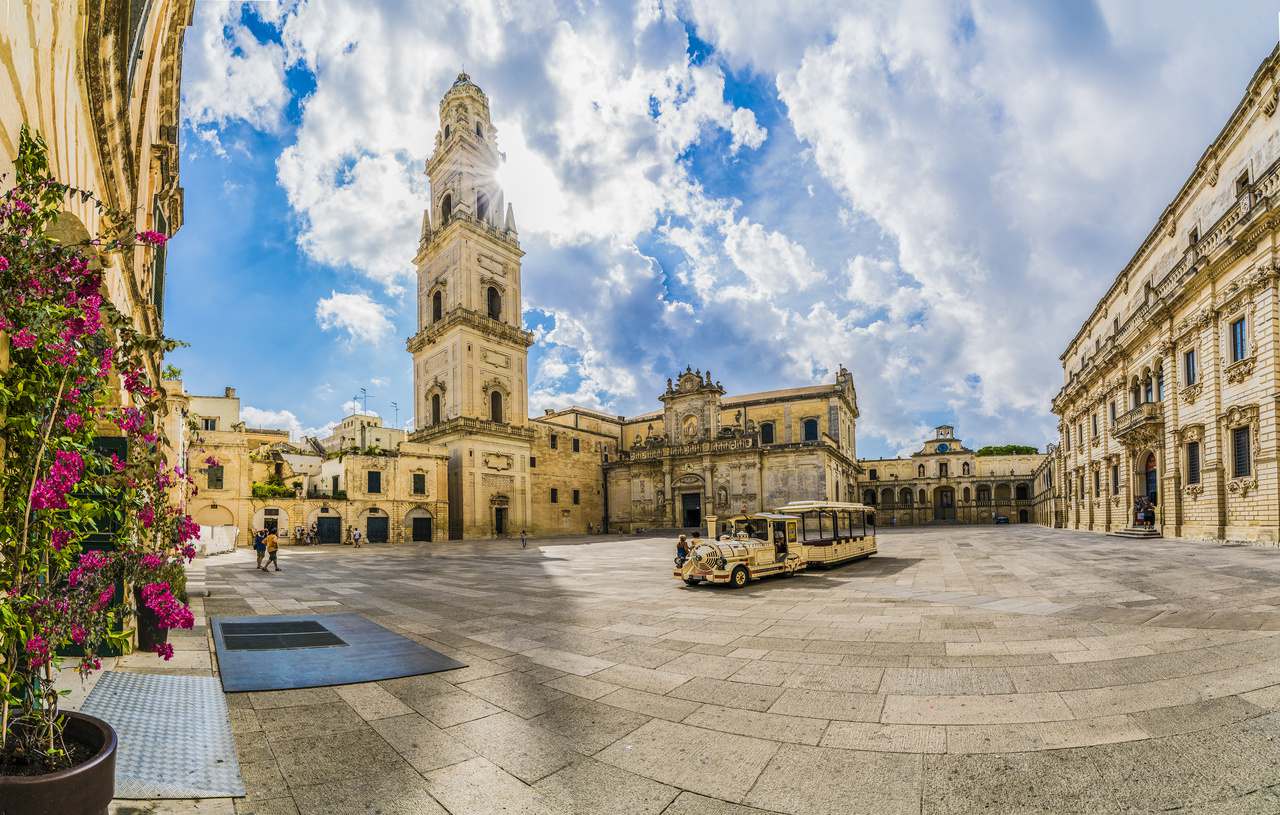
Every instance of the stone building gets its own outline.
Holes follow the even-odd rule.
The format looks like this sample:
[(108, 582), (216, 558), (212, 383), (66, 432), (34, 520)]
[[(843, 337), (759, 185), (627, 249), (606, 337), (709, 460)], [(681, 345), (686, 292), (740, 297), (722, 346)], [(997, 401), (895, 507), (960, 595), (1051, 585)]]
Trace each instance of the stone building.
[(797, 500), (857, 500), (856, 422), (859, 414), (852, 375), (842, 367), (831, 384), (725, 397), (725, 389), (707, 373), (687, 369), (662, 393), (663, 411), (617, 419), (618, 456), (604, 463), (608, 529), (619, 533), (651, 528), (698, 527), (706, 515), (726, 515), (770, 509)]
[(936, 428), (934, 437), (908, 458), (862, 459), (861, 502), (877, 508), (877, 524), (881, 526), (908, 526), (939, 523), (993, 523), (999, 516), (1011, 523), (1028, 523), (1034, 520), (1033, 480), (1036, 469), (1045, 458), (1043, 454), (979, 455), (954, 436), (954, 427), (944, 425)]
[(1032, 472), (1033, 510), (1032, 514), (1034, 522), (1041, 525), (1061, 528), (1065, 526), (1067, 514), (1064, 494), (1057, 489), (1057, 481), (1061, 468), (1061, 454), (1057, 445), (1051, 444), (1046, 447), (1046, 453)]
[[(0, 156), (0, 174), (11, 175), (22, 125), (46, 139), (50, 169), (59, 181), (93, 192), (112, 209), (132, 214), (134, 231), (153, 230), (172, 236), (183, 223), (183, 192), (178, 178), (179, 91), (184, 33), (192, 20), (193, 0), (105, 0), (101, 2), (9, 2), (0, 7)], [(103, 256), (105, 296), (146, 335), (162, 334), (166, 253), (163, 246)], [(102, 231), (101, 216), (93, 204), (71, 196), (51, 234), (66, 241), (81, 241)], [(144, 360), (152, 382), (161, 382), (162, 359), (157, 352)], [(165, 424), (166, 435), (180, 445), (181, 427), (176, 410)], [(8, 342), (0, 340), (0, 367), (8, 364)]]
[(361, 416), (326, 439), (308, 439), (299, 445), (291, 442), (287, 431), (246, 427), (241, 419), (239, 401), (234, 388), (227, 388), (223, 396), (187, 396), (188, 410), (198, 429), (185, 458), (197, 489), (188, 506), (191, 516), (204, 527), (236, 527), (238, 545), (247, 545), (254, 530), (268, 528), (278, 532), (284, 544), (299, 543), (299, 531), (314, 526), (321, 543), (338, 543), (357, 529), (370, 543), (442, 540), (446, 537), (448, 520), (447, 483), (447, 455), (441, 449), (402, 440), (389, 447), (370, 445), (359, 447), (339, 442), (357, 423), (367, 428), (371, 436), (384, 429), (378, 416)]
[(1260, 65), (1235, 110), (1131, 259), (1119, 273), (1061, 356), (1065, 383), (1052, 402), (1060, 423), (1059, 491), (1065, 491), (1066, 525), (1074, 529), (1119, 530), (1132, 524), (1135, 498), (1146, 497), (1156, 505), (1156, 528), (1167, 535), (1196, 538), (1277, 541), (1280, 537), (1280, 496), (1276, 454), (1277, 224), (1280, 211), (1280, 53), (1277, 49)]

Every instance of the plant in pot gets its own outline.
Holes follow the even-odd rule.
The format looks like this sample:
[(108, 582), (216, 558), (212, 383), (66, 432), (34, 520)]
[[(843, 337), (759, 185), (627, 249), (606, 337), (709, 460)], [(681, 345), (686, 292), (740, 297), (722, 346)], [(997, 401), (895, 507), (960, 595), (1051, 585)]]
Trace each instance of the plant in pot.
[[(22, 128), (13, 184), (0, 197), (0, 390), (0, 813), (105, 814), (114, 788), (115, 733), (101, 720), (60, 709), (55, 679), (70, 650), (78, 654), (68, 666), (86, 675), (100, 668), (99, 654), (127, 647), (130, 637), (116, 586), (136, 586), (161, 627), (191, 626), (192, 614), (176, 595), (182, 560), (192, 558), (198, 527), (178, 509), (190, 479), (167, 462), (166, 395), (145, 364), (177, 345), (172, 341), (143, 334), (103, 295), (102, 259), (113, 252), (148, 252), (165, 238), (152, 232), (133, 233), (129, 219), (109, 210), (90, 194), (59, 183), (49, 175), (45, 144)], [(58, 219), (69, 202), (94, 209), (103, 226), (101, 239), (70, 240)], [(167, 642), (152, 647), (165, 660), (173, 655)]]

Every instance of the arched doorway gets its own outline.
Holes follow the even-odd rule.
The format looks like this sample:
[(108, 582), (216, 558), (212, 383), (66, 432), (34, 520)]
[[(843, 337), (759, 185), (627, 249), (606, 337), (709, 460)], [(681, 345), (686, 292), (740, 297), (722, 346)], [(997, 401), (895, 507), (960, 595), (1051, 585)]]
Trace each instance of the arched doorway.
[(433, 532), (434, 518), (428, 509), (421, 507), (415, 507), (406, 514), (405, 521), (405, 526), (409, 531), (410, 540), (414, 542), (429, 542), (433, 540)]
[(938, 487), (934, 493), (934, 521), (954, 521), (956, 517), (955, 506), (955, 495), (953, 487)]

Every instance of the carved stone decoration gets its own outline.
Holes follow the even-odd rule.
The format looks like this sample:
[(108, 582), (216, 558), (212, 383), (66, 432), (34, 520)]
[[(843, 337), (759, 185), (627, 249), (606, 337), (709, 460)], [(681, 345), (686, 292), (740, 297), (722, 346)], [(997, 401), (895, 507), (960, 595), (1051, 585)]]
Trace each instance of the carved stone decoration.
[(484, 453), (482, 461), (484, 467), (492, 470), (503, 471), (512, 469), (514, 463), (512, 456), (506, 454), (494, 453)]
[(1258, 483), (1256, 478), (1252, 477), (1231, 479), (1227, 484), (1227, 489), (1229, 493), (1238, 495), (1242, 498), (1247, 497), (1248, 493), (1257, 488)]
[(1269, 92), (1262, 106), (1262, 110), (1267, 117), (1271, 117), (1276, 111), (1278, 102), (1280, 102), (1280, 85), (1277, 85)]
[(1180, 444), (1186, 444), (1192, 442), (1199, 442), (1203, 440), (1204, 432), (1204, 428), (1203, 424), (1191, 424), (1183, 427), (1178, 431), (1178, 439)]
[(1195, 500), (1203, 494), (1203, 485), (1199, 483), (1194, 484), (1188, 484), (1183, 487), (1183, 493), (1193, 500)]
[(1188, 405), (1193, 405), (1201, 393), (1202, 389), (1202, 383), (1198, 382), (1194, 384), (1186, 387), (1181, 390), (1180, 395), (1184, 403)]
[(1225, 376), (1228, 383), (1238, 383), (1243, 381), (1253, 373), (1256, 361), (1256, 357), (1251, 355), (1228, 366), (1225, 370)]

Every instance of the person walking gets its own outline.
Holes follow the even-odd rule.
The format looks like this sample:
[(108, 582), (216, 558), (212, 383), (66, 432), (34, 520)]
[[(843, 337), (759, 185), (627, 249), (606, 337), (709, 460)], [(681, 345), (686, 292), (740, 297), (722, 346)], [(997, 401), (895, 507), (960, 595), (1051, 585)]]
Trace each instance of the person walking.
[(259, 530), (254, 533), (253, 545), (256, 555), (256, 568), (261, 568), (266, 549), (265, 542), (266, 530)]
[(521, 548), (526, 550), (527, 546), (527, 537), (526, 530), (522, 529), (520, 533)]
[(277, 535), (273, 532), (269, 532), (264, 541), (267, 555), (267, 562), (261, 568), (263, 572), (268, 572), (268, 567), (274, 565), (276, 573), (281, 571), (278, 564), (278, 553), (279, 541)]
[(361, 544), (362, 536), (360, 531), (357, 528), (353, 533), (353, 544), (354, 548), (361, 548)]

